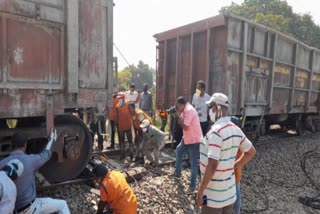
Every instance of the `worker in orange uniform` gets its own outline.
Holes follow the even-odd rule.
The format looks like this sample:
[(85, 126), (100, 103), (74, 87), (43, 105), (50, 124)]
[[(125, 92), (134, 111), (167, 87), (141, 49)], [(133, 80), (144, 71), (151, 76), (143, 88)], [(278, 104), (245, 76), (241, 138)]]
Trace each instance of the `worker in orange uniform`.
[(99, 180), (100, 188), (100, 200), (98, 206), (97, 214), (102, 214), (105, 208), (108, 204), (108, 208), (115, 214), (137, 214), (137, 199), (134, 193), (129, 185), (126, 180), (124, 175), (120, 172), (116, 171), (110, 171), (102, 164), (100, 164), (93, 168), (93, 172)]
[(164, 103), (160, 109), (159, 107), (159, 116), (162, 122), (160, 130), (164, 132), (165, 132), (165, 127), (167, 123), (167, 120), (168, 114), (164, 105)]
[(152, 124), (152, 120), (144, 111), (135, 108), (135, 104), (132, 102), (131, 101), (128, 105), (128, 109), (131, 116), (132, 122), (134, 129), (135, 139), (134, 139), (136, 155), (134, 161), (142, 164), (144, 163), (144, 159), (142, 151), (141, 144), (143, 136), (142, 130), (140, 126), (143, 120), (145, 119), (149, 120), (150, 124)]
[[(236, 190), (236, 195), (237, 197), (233, 207), (233, 214), (240, 214), (241, 202), (241, 193), (240, 184), (242, 173), (242, 167), (237, 167), (239, 168), (235, 168), (235, 172)], [(243, 151), (239, 149), (236, 156), (236, 160), (240, 159), (243, 155)]]
[(115, 92), (113, 95), (113, 103), (111, 107), (109, 107), (109, 118), (111, 129), (111, 145), (106, 149), (114, 149), (115, 143), (115, 134), (116, 128), (115, 124), (116, 118), (116, 107), (119, 101), (117, 98), (117, 94)]
[(120, 160), (123, 160), (125, 157), (125, 134), (126, 136), (129, 144), (130, 154), (131, 161), (133, 158), (132, 135), (131, 130), (131, 116), (129, 113), (128, 108), (128, 104), (125, 100), (125, 94), (121, 92), (119, 92), (117, 97), (119, 100), (119, 102), (116, 107), (116, 120), (118, 131), (119, 137), (119, 141), (121, 153)]

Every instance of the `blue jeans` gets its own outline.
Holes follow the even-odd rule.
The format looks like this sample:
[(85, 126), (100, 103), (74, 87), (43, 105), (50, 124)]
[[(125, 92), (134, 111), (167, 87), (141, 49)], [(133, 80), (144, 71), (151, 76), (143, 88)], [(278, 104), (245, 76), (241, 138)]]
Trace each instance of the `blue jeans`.
[(194, 188), (196, 185), (196, 181), (198, 170), (198, 165), (199, 147), (199, 143), (186, 145), (182, 139), (179, 145), (177, 146), (176, 151), (176, 164), (175, 175), (179, 177), (181, 176), (181, 169), (182, 159), (185, 152), (188, 152), (189, 156), (190, 163), (191, 167), (191, 178), (190, 187)]
[(233, 214), (240, 214), (241, 200), (241, 194), (240, 183), (236, 183), (236, 194), (237, 198), (234, 204), (233, 210)]

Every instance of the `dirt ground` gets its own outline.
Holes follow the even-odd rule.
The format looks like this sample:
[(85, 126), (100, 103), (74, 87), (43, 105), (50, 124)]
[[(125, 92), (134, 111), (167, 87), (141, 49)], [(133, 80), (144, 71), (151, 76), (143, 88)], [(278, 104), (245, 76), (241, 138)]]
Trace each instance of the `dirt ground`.
[[(303, 205), (298, 200), (298, 198), (308, 196), (313, 197), (320, 193), (315, 189), (320, 186), (320, 156), (312, 155), (313, 153), (320, 152), (320, 133), (306, 133), (305, 136), (298, 136), (291, 132), (287, 132), (280, 130), (274, 130), (261, 138), (255, 145), (257, 150), (257, 154), (253, 160), (244, 168), (241, 185), (242, 191), (242, 213), (280, 214), (285, 213), (301, 214), (306, 213), (320, 213), (320, 211)], [(149, 174), (142, 179), (131, 184), (139, 200), (139, 213), (155, 213), (159, 214), (164, 213), (186, 213), (190, 214), (199, 213), (199, 209), (194, 205), (195, 194), (189, 194), (187, 190), (189, 184), (190, 172), (188, 168), (183, 171), (182, 180), (178, 181), (168, 176), (174, 170), (173, 166), (152, 168), (148, 166)], [(97, 196), (89, 192), (87, 185), (78, 185), (61, 188), (43, 193), (42, 196), (49, 196), (66, 199), (71, 209), (72, 213), (94, 213), (96, 209), (96, 204)], [(169, 149), (165, 149), (164, 153), (174, 155), (174, 151)], [(303, 159), (310, 150), (311, 158)], [(301, 160), (305, 160), (305, 168), (302, 167)], [(303, 171), (304, 168), (311, 180), (306, 175)], [(162, 160), (168, 159), (168, 157), (162, 157)]]

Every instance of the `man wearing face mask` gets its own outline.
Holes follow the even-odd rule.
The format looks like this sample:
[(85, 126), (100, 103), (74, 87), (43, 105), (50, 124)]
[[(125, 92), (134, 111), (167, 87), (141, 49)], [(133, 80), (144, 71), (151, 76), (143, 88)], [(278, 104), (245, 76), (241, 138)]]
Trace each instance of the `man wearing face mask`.
[(131, 116), (133, 126), (135, 135), (134, 140), (136, 155), (134, 160), (135, 162), (144, 163), (144, 161), (141, 149), (141, 145), (142, 137), (143, 137), (142, 130), (140, 126), (143, 120), (145, 119), (149, 120), (150, 123), (152, 123), (152, 119), (143, 111), (135, 108), (135, 104), (131, 102), (128, 105), (128, 110)]
[[(148, 161), (152, 164), (158, 164), (159, 162), (160, 151), (162, 150), (165, 145), (165, 133), (155, 127), (156, 126), (150, 125), (149, 119), (145, 119), (140, 126), (141, 127), (143, 132), (142, 147), (143, 154), (145, 155)], [(151, 154), (152, 154), (153, 152), (154, 158), (153, 158)]]
[[(203, 142), (200, 145), (200, 167), (202, 178), (197, 196), (197, 205), (202, 206), (201, 213), (204, 214), (215, 214), (217, 213), (232, 214), (234, 202), (236, 201), (235, 171), (234, 168), (241, 167), (252, 159), (256, 152), (252, 144), (246, 137), (239, 127), (230, 121), (230, 117), (228, 115), (228, 108), (229, 104), (227, 96), (221, 93), (214, 93), (207, 103), (210, 109), (209, 113), (211, 120), (216, 119), (216, 121), (204, 138)], [(239, 149), (245, 153), (238, 159), (235, 158)], [(204, 205), (204, 198), (206, 198), (206, 205)]]
[(176, 104), (177, 112), (175, 113), (175, 117), (178, 118), (178, 122), (183, 130), (183, 137), (176, 149), (176, 168), (174, 173), (172, 176), (179, 179), (181, 176), (181, 169), (182, 159), (185, 152), (188, 152), (191, 167), (191, 171), (190, 192), (194, 192), (195, 188), (198, 169), (199, 145), (202, 139), (202, 132), (198, 115), (194, 107), (183, 98), (185, 97), (177, 97)]
[(203, 80), (199, 80), (197, 84), (197, 87), (196, 92), (193, 96), (192, 100), (192, 104), (195, 108), (198, 114), (200, 121), (201, 128), (202, 130), (203, 136), (207, 133), (208, 129), (208, 108), (206, 102), (210, 100), (210, 96), (205, 92), (206, 86), (204, 81)]
[(125, 135), (126, 135), (129, 145), (130, 153), (130, 157), (132, 161), (133, 157), (133, 147), (132, 142), (131, 121), (131, 117), (128, 108), (128, 103), (126, 103), (125, 98), (125, 94), (121, 92), (119, 92), (117, 97), (119, 101), (116, 107), (116, 120), (118, 131), (120, 148), (121, 152), (120, 160), (123, 160), (125, 157)]

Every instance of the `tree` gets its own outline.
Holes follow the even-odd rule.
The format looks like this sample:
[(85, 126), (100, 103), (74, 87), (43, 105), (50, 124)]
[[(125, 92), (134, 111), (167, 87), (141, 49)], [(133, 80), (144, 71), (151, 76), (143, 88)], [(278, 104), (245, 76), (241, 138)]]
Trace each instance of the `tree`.
[(124, 70), (119, 72), (118, 75), (118, 80), (120, 88), (123, 91), (128, 89), (131, 82), (135, 83), (136, 87), (137, 90), (142, 89), (144, 84), (148, 84), (149, 88), (153, 89), (154, 84), (153, 83), (153, 79), (154, 69), (150, 68), (148, 64), (144, 64), (140, 59), (137, 66), (131, 65), (125, 68), (124, 69)]
[(286, 1), (278, 0), (246, 0), (240, 5), (232, 2), (231, 6), (222, 7), (219, 13), (229, 13), (237, 15), (268, 26), (284, 33), (288, 34), (301, 41), (311, 46), (315, 47), (320, 48), (320, 26), (316, 25), (313, 20), (311, 14), (306, 14), (300, 15), (293, 12), (292, 8)]

